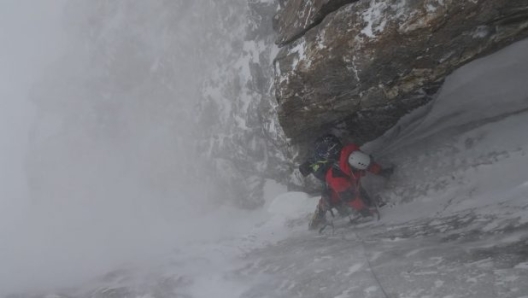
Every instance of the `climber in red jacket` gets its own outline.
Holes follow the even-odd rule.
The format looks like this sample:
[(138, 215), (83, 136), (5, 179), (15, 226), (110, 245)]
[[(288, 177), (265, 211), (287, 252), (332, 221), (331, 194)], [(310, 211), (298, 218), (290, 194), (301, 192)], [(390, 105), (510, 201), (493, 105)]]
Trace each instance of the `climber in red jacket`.
[(326, 192), (320, 200), (313, 218), (310, 224), (310, 229), (314, 229), (325, 221), (326, 211), (336, 208), (342, 214), (341, 210), (346, 210), (345, 205), (349, 206), (364, 216), (372, 215), (371, 207), (373, 203), (366, 191), (362, 188), (360, 183), (361, 179), (368, 172), (386, 177), (387, 179), (392, 173), (394, 168), (389, 168), (383, 169), (379, 164), (375, 163), (369, 155), (361, 151), (357, 145), (350, 144), (343, 147), (340, 152), (339, 158), (327, 171), (325, 176)]

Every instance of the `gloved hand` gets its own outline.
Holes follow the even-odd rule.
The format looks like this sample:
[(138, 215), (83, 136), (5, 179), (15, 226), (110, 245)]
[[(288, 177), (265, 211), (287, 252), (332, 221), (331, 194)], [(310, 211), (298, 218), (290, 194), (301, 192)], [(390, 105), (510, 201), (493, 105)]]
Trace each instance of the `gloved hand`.
[(385, 168), (380, 171), (379, 175), (383, 177), (388, 179), (389, 178), (390, 178), (394, 171), (394, 166), (390, 166), (392, 167)]
[(299, 166), (299, 172), (305, 177), (309, 175), (313, 172), (313, 170), (311, 166), (311, 162), (309, 161), (307, 161), (305, 162)]

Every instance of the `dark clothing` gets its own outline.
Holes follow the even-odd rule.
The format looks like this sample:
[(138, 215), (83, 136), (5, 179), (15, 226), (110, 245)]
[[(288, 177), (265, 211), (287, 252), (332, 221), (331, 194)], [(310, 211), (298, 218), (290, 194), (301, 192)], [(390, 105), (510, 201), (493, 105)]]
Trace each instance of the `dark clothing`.
[(343, 146), (339, 138), (331, 134), (326, 134), (316, 140), (314, 144), (314, 151), (312, 156), (307, 161), (300, 165), (299, 169), (301, 174), (305, 176), (312, 174), (318, 179), (324, 182), (326, 173), (331, 166), (338, 161)]

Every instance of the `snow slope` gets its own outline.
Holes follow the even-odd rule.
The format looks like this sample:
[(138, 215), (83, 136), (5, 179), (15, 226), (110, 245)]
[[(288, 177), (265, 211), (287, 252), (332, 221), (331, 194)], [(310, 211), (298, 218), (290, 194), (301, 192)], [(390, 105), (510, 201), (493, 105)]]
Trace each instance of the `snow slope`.
[(328, 229), (321, 235), (307, 231), (308, 217), (317, 200), (300, 193), (287, 193), (268, 203), (265, 209), (250, 214), (231, 211), (231, 222), (238, 224), (237, 234), (219, 239), (190, 243), (177, 249), (169, 256), (155, 263), (118, 270), (99, 279), (74, 288), (40, 294), (35, 297), (337, 297), (423, 297), (455, 298), (460, 297), (499, 297), (528, 298), (528, 139), (525, 127), (528, 123), (528, 41), (523, 41), (493, 55), (469, 64), (450, 76), (434, 102), (408, 116), (382, 138), (364, 147), (380, 158), (381, 163), (398, 165), (395, 174), (388, 183), (377, 177), (369, 177), (369, 190), (392, 203), (383, 209), (381, 221), (349, 226), (344, 219), (335, 219), (336, 230)]
[(381, 139), (366, 146), (382, 163), (398, 165), (396, 173), (387, 185), (378, 178), (370, 177), (370, 191), (392, 203), (393, 207), (383, 209), (381, 221), (353, 227), (341, 226), (332, 234), (318, 236), (294, 235), (274, 246), (259, 250), (246, 259), (253, 264), (246, 267), (244, 274), (267, 276), (242, 297), (526, 297), (528, 293), (528, 161), (526, 157), (528, 146), (526, 127), (528, 123), (528, 41), (523, 41), (489, 57), (474, 62), (451, 75), (434, 102), (404, 119)]

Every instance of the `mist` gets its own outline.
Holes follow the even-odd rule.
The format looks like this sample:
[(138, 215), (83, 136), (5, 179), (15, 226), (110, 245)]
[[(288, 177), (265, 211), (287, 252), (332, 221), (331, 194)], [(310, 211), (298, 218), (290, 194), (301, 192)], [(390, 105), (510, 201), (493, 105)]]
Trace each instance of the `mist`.
[(25, 262), (17, 257), (18, 250), (24, 247), (20, 236), (25, 224), (30, 223), (24, 220), (28, 215), (30, 201), (25, 170), (25, 158), (27, 154), (29, 130), (35, 113), (34, 107), (28, 100), (30, 86), (35, 83), (39, 76), (43, 75), (45, 67), (55, 59), (62, 46), (62, 37), (59, 30), (59, 21), (61, 1), (50, 1), (37, 4), (30, 1), (3, 1), (0, 13), (0, 59), (2, 66), (0, 70), (0, 130), (2, 138), (0, 140), (0, 245), (1, 249), (0, 260), (1, 267), (0, 274), (0, 290), (22, 285), (23, 276), (21, 267), (18, 262)]
[(56, 57), (62, 46), (58, 18), (60, 14), (57, 8), (62, 5), (62, 1), (50, 1), (45, 5), (36, 5), (27, 1), (2, 1), (4, 7), (0, 12), (0, 38), (1, 42), (0, 53), (1, 66), (0, 71), (0, 118), (2, 122), (0, 127), (1, 135), (1, 155), (2, 169), (0, 182), (2, 193), (2, 203), (7, 203), (7, 197), (25, 197), (26, 188), (23, 170), (23, 159), (26, 151), (29, 127), (34, 114), (34, 108), (28, 100), (30, 86), (43, 74), (43, 69)]
[[(224, 41), (219, 33), (213, 38), (215, 23), (222, 18), (221, 9), (212, 1), (40, 1), (3, 1), (0, 21), (2, 46), (0, 50), (1, 70), (1, 159), (0, 294), (72, 285), (127, 264), (148, 262), (192, 241), (211, 239), (237, 230), (231, 215), (224, 215), (218, 210), (231, 210), (216, 193), (207, 175), (207, 161), (201, 161), (195, 151), (195, 136), (200, 133), (194, 113), (204, 75), (222, 58), (217, 49)], [(243, 6), (243, 1), (230, 1), (232, 10)]]

